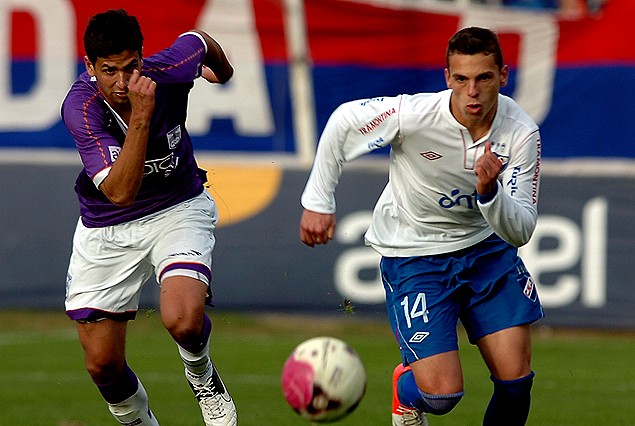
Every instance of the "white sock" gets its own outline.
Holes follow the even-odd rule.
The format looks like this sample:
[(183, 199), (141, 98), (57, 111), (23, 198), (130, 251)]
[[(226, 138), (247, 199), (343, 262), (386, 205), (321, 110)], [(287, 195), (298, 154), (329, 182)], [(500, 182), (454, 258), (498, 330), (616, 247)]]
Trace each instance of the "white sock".
[(132, 426), (133, 425), (140, 425), (159, 426), (159, 424), (149, 407), (148, 396), (146, 391), (139, 380), (137, 392), (127, 399), (117, 404), (108, 404), (110, 411), (120, 424)]
[(210, 367), (211, 365), (211, 360), (209, 354), (210, 339), (209, 338), (203, 350), (198, 353), (192, 353), (186, 350), (179, 345), (177, 345), (181, 359), (185, 367), (187, 377), (191, 381), (204, 383), (211, 374), (212, 370)]

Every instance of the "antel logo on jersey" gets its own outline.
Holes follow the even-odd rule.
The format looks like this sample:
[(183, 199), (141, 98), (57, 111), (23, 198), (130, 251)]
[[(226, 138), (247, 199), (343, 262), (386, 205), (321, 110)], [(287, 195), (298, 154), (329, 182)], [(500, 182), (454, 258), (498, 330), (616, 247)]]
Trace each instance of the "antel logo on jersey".
[(461, 194), (460, 189), (454, 189), (449, 196), (447, 194), (439, 200), (439, 204), (442, 208), (449, 209), (457, 206), (464, 207), (471, 209), (475, 208), (477, 199), (477, 194), (476, 190), (471, 194)]
[(517, 183), (518, 179), (518, 174), (519, 176), (521, 169), (517, 166), (513, 168), (511, 178), (508, 180), (507, 185), (510, 189), (511, 190), (510, 194), (513, 196), (515, 195), (518, 189)]

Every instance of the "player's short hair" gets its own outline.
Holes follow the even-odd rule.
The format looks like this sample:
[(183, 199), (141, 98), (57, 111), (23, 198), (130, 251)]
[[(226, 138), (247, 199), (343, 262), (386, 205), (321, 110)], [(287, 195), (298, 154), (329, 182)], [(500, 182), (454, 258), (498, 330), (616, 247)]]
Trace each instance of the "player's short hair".
[(451, 55), (456, 54), (473, 55), (481, 53), (488, 55), (493, 55), (496, 64), (501, 70), (504, 64), (502, 51), (498, 37), (496, 33), (488, 29), (479, 27), (468, 27), (460, 30), (453, 35), (449, 40), (446, 55), (446, 63), (449, 68), (449, 59)]
[(89, 20), (84, 35), (84, 46), (85, 52), (90, 62), (94, 64), (99, 57), (104, 58), (114, 54), (118, 54), (126, 50), (133, 50), (142, 55), (143, 37), (137, 18), (128, 14), (125, 10), (121, 9), (116, 10), (110, 10), (94, 15)]

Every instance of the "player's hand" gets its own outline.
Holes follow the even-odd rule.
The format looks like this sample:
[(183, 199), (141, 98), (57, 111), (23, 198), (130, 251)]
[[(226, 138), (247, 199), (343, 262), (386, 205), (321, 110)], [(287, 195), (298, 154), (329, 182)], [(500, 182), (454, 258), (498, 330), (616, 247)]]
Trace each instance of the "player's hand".
[(308, 246), (313, 247), (317, 244), (324, 244), (333, 239), (336, 225), (335, 214), (323, 214), (304, 209), (300, 224), (300, 240)]
[(498, 177), (503, 168), (503, 163), (491, 149), (491, 144), (489, 141), (485, 143), (485, 152), (477, 161), (475, 165), (475, 172), (478, 178), (476, 186), (477, 193), (480, 195), (486, 195), (496, 191)]
[(128, 83), (128, 92), (127, 92), (133, 112), (139, 112), (151, 115), (154, 109), (155, 101), (156, 82), (154, 82), (151, 78), (141, 75), (139, 71), (135, 69), (132, 74)]

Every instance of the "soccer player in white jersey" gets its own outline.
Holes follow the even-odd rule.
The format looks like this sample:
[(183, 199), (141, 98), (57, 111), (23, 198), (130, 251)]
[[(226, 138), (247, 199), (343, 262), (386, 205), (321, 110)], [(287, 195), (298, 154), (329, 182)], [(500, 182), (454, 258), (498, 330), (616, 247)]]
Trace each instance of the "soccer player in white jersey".
[(311, 173), (301, 199), (304, 208), (300, 225), (300, 238), (306, 245), (327, 244), (335, 232), (335, 192), (343, 164), (380, 147), (390, 146), (389, 180), (375, 207), (365, 241), (382, 255), (380, 267), (386, 294), (387, 313), (402, 354), (402, 361), (393, 372), (392, 425), (427, 425), (427, 413), (437, 415), (449, 413), (465, 394), (458, 348), (457, 326), (460, 319), (472, 344), (478, 348), (491, 375), (494, 391), (484, 416), (483, 425), (524, 426), (529, 413), (532, 382), (530, 324), (544, 316), (532, 279), (517, 254), (517, 248), (528, 242), (536, 226), (541, 143), (538, 126), (512, 99), (499, 93), (509, 78), (497, 35), (486, 28), (470, 27), (456, 32), (447, 45), (445, 77), (448, 89), (440, 92), (375, 98), (348, 102), (335, 109), (322, 134)]
[(205, 311), (205, 303), (210, 301), (211, 269), (214, 232), (218, 217), (217, 205), (204, 188), (205, 173), (198, 169), (185, 125), (188, 96), (195, 79), (201, 76), (211, 83), (225, 83), (233, 74), (233, 69), (220, 45), (206, 33), (194, 30), (180, 35), (170, 47), (146, 58), (142, 57), (143, 36), (136, 18), (121, 10), (111, 10), (95, 15), (89, 20), (84, 36), (86, 70), (72, 86), (62, 105), (62, 120), (75, 141), (84, 167), (78, 176), (75, 188), (80, 203), (80, 219), (77, 224), (67, 278), (66, 312), (77, 324), (79, 338), (84, 349), (86, 368), (117, 421), (125, 425), (159, 425), (149, 405), (147, 392), (125, 359), (126, 322), (136, 317), (142, 285), (154, 274), (160, 286), (160, 313), (163, 324), (174, 340), (185, 367), (185, 376), (198, 400), (206, 426), (237, 425), (235, 405), (209, 356), (211, 322)]

